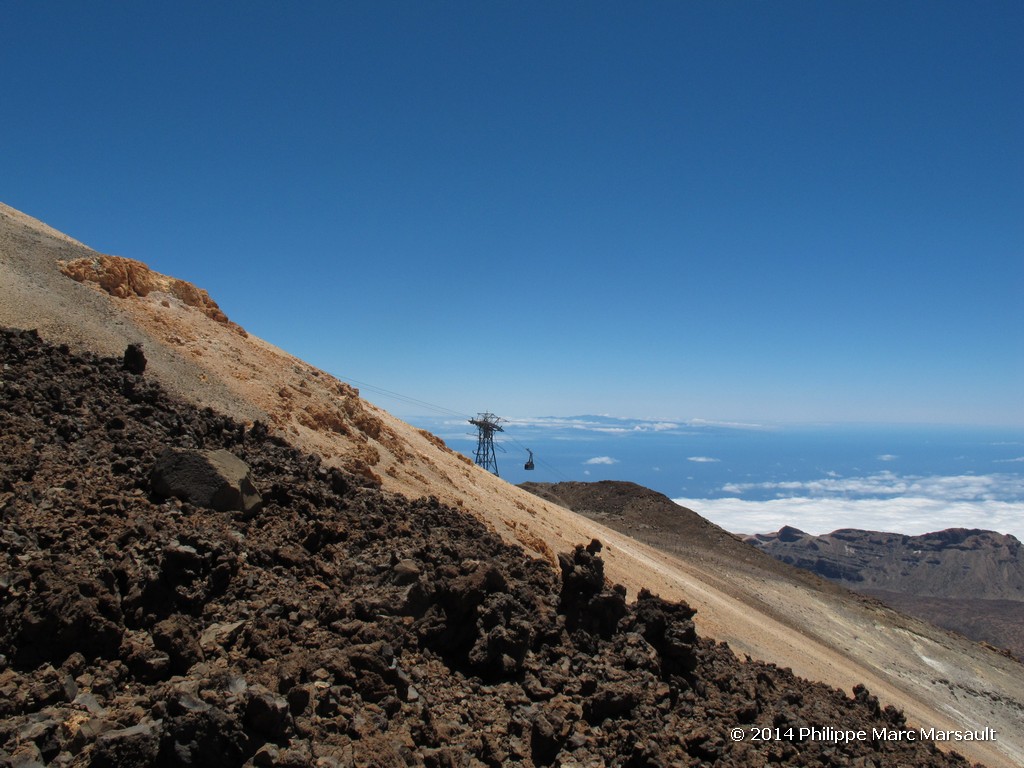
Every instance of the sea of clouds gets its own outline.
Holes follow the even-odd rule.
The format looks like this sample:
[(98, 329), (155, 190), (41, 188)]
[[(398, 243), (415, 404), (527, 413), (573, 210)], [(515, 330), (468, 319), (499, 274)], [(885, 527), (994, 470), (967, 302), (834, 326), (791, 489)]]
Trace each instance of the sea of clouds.
[[(986, 436), (976, 439), (999, 448), (1001, 459), (986, 449), (986, 465), (974, 464), (969, 472), (943, 473), (953, 465), (932, 468), (932, 474), (918, 462), (918, 474), (907, 470), (919, 456), (905, 455), (937, 437), (950, 438), (946, 433), (927, 434), (903, 444), (894, 452), (882, 450), (863, 456), (861, 471), (834, 472), (823, 467), (816, 478), (728, 480), (727, 476), (738, 460), (728, 452), (753, 440), (769, 450), (756, 463), (758, 470), (774, 470), (771, 463), (792, 461), (773, 448), (793, 446), (793, 432), (759, 424), (700, 420), (628, 419), (604, 415), (515, 418), (505, 421), (506, 431), (498, 437), (502, 474), (510, 483), (526, 480), (631, 480), (665, 492), (676, 501), (735, 534), (767, 533), (789, 525), (816, 535), (847, 527), (915, 535), (955, 527), (993, 530), (1024, 538), (1024, 442), (1017, 432), (1004, 444)], [(442, 434), (452, 447), (471, 456), (475, 442), (461, 419), (440, 419), (422, 426)], [(525, 473), (518, 466), (528, 444), (536, 453), (538, 471)], [(841, 445), (851, 432), (828, 433), (830, 445)], [(907, 434), (879, 432), (879, 447)], [(667, 490), (673, 481), (691, 486), (697, 494)], [(665, 458), (676, 446), (683, 451), (671, 466)]]
[[(821, 534), (844, 528), (897, 532), (915, 535), (955, 527), (969, 527), (1009, 533), (1024, 541), (1024, 503), (1021, 477), (1011, 474), (936, 476), (903, 476), (887, 471), (861, 477), (827, 477), (815, 480), (726, 484), (722, 490), (730, 496), (712, 499), (674, 498), (675, 502), (693, 510), (733, 533), (767, 533), (789, 525), (813, 534)], [(761, 500), (743, 499), (744, 493), (774, 491), (776, 498)]]

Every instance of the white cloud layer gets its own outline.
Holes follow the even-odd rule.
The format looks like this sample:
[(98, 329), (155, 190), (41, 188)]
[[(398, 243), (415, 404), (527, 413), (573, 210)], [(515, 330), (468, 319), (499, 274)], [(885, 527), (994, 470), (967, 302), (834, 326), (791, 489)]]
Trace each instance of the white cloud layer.
[(924, 476), (905, 476), (887, 471), (868, 476), (856, 477), (843, 477), (831, 476), (809, 481), (793, 481), (725, 484), (722, 489), (726, 493), (740, 495), (753, 490), (775, 490), (779, 496), (807, 495), (814, 497), (910, 497), (930, 499), (939, 502), (962, 501), (1024, 501), (1024, 482), (1019, 475), (998, 473), (984, 475)]
[(618, 463), (618, 460), (608, 456), (599, 456), (588, 459), (583, 464), (592, 465), (610, 465)]
[(693, 457), (688, 457), (688, 461), (698, 463), (716, 463), (721, 460), (716, 458), (711, 457), (701, 456), (691, 456)]
[(825, 534), (841, 528), (855, 528), (918, 535), (948, 528), (979, 528), (1011, 534), (1024, 541), (1024, 502), (1010, 502), (991, 500), (948, 500), (915, 496), (899, 496), (890, 499), (816, 498), (787, 497), (763, 501), (753, 501), (735, 498), (715, 499), (673, 499), (678, 503), (693, 510), (729, 531), (744, 534), (774, 532), (786, 524), (812, 534)]
[(697, 419), (684, 420), (642, 419), (604, 415), (571, 417), (519, 417), (507, 419), (508, 423), (516, 427), (581, 433), (616, 434), (639, 433), (668, 433), (693, 434), (715, 429), (744, 430), (764, 430), (764, 426), (758, 424)]

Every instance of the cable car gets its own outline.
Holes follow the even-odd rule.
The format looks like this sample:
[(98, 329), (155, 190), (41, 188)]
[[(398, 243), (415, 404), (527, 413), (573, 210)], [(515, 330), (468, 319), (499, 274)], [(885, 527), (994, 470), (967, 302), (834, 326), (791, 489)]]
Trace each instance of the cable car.
[(524, 466), (524, 470), (534, 470), (534, 463), (533, 454), (530, 449), (525, 449), (529, 452), (529, 457)]

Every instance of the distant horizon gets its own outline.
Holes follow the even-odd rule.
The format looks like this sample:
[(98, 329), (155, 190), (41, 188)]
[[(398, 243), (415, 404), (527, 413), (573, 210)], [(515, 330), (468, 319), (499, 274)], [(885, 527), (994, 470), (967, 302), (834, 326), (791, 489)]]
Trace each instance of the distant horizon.
[[(475, 411), (457, 414), (470, 418), (486, 412), (493, 413), (505, 422), (522, 423), (545, 420), (601, 418), (629, 422), (671, 423), (694, 426), (714, 426), (729, 429), (755, 429), (762, 430), (791, 427), (853, 427), (876, 428), (891, 427), (898, 428), (907, 427), (964, 429), (981, 428), (1016, 430), (1024, 429), (1024, 418), (1019, 423), (1001, 419), (989, 422), (948, 420), (944, 421), (901, 420), (813, 419), (742, 418), (725, 416), (684, 416), (638, 411), (634, 412), (602, 413), (581, 412), (561, 414), (540, 411), (534, 414), (495, 413), (493, 409), (483, 408)], [(404, 406), (409, 399), (419, 399), (407, 394), (380, 394), (383, 390), (371, 384), (358, 382), (334, 371), (323, 369), (329, 374), (356, 387), (364, 399), (405, 421), (434, 418), (440, 413), (456, 414), (456, 410), (441, 404), (425, 410)]]
[[(613, 480), (632, 482), (665, 495), (735, 534), (771, 533), (787, 524), (818, 536), (844, 527), (914, 535), (952, 528), (977, 528), (1011, 534), (1024, 542), (1024, 428), (1003, 426), (879, 425), (779, 425), (771, 429), (578, 416), (530, 419), (505, 423), (506, 431), (495, 436), (499, 474), (510, 483)], [(411, 419), (412, 425), (432, 432), (472, 460), (476, 441), (473, 428), (452, 416), (434, 416)], [(532, 449), (536, 468), (529, 472), (521, 466)]]

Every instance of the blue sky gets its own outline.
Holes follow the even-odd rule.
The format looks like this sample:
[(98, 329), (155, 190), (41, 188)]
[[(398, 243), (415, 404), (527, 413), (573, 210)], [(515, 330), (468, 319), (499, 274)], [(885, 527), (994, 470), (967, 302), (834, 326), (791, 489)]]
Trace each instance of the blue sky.
[[(511, 417), (590, 413), (677, 419), (1024, 424), (1024, 5), (1018, 2), (323, 2), (29, 3), (6, 1), (0, 26), (0, 199), (105, 252), (129, 256), (204, 287), (243, 327), (335, 374), (468, 413), (487, 410)], [(403, 416), (417, 407), (378, 396), (377, 402)]]

